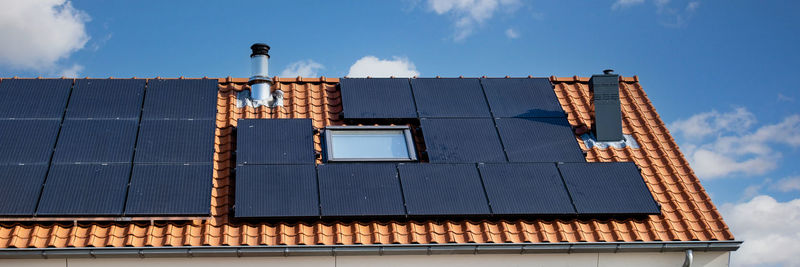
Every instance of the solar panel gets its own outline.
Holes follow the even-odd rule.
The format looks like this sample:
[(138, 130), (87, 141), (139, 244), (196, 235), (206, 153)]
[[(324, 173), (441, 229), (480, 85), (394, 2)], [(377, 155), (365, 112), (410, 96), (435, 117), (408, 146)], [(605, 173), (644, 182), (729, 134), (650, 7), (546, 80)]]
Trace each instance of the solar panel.
[(315, 163), (314, 144), (313, 136), (314, 130), (311, 119), (239, 119), (237, 129), (237, 164), (272, 164), (295, 163)]
[(134, 119), (138, 118), (140, 113), (145, 85), (146, 80), (140, 79), (77, 79), (69, 99), (68, 108), (66, 114), (66, 118), (105, 118)]
[(213, 160), (215, 128), (215, 121), (211, 120), (141, 120), (135, 156), (135, 163), (209, 163)]
[(545, 78), (482, 78), (481, 82), (491, 109), (492, 113), (495, 117), (565, 117), (565, 114), (556, 96), (549, 79)]
[(41, 197), (36, 215), (102, 215), (113, 216), (122, 214), (125, 203), (125, 198), (130, 172), (130, 164), (113, 164), (109, 165), (89, 164), (57, 164), (51, 166)]
[(53, 160), (54, 163), (118, 163), (131, 162), (133, 156), (134, 146), (138, 124), (138, 120), (68, 120), (63, 123), (57, 144)]
[(53, 151), (54, 146), (58, 134), (60, 122), (59, 120), (0, 120), (0, 155), (0, 164), (10, 164), (29, 163), (48, 164)]
[(492, 119), (484, 118), (476, 119), (421, 119), (421, 126), (429, 159), (433, 163), (464, 163), (487, 162), (505, 162), (506, 160), (501, 143)]
[(318, 175), (320, 191), (320, 203), (322, 216), (372, 216), (405, 215), (402, 193), (395, 164), (363, 164), (356, 163), (354, 164), (339, 164), (319, 165), (318, 170)]
[(5, 216), (32, 216), (36, 209), (36, 205), (49, 165), (43, 164), (38, 165), (0, 165), (0, 205), (0, 215)]
[(245, 165), (236, 167), (235, 217), (306, 217), (319, 216), (318, 190), (315, 165), (311, 164), (304, 165)]
[(15, 118), (29, 118), (60, 119), (63, 117), (64, 111), (72, 84), (73, 79), (4, 79), (0, 84), (0, 119)]
[(491, 214), (477, 168), (472, 164), (399, 164), (398, 168), (408, 215), (466, 215)]
[(592, 163), (563, 163), (558, 166), (578, 214), (660, 214), (659, 209), (635, 164), (631, 162), (594, 162)]
[(144, 119), (214, 119), (216, 115), (218, 84), (217, 79), (171, 79), (167, 80), (159, 79), (148, 80), (142, 115)]
[(478, 168), (480, 172), (493, 213), (506, 215), (523, 214), (575, 214), (575, 210), (557, 168), (554, 163), (528, 163), (526, 164), (479, 164)]
[(509, 161), (514, 162), (585, 162), (585, 159), (568, 122), (565, 118), (499, 118), (495, 120)]
[(451, 79), (433, 78), (419, 78), (410, 80), (417, 107), (420, 117), (490, 117), (490, 112), (482, 89), (478, 79), (473, 79), (455, 78)]
[(376, 118), (416, 118), (417, 115), (413, 97), (408, 79), (384, 78), (367, 78), (347, 79), (340, 79), (340, 85), (343, 113), (343, 117), (347, 119)]
[(210, 215), (213, 168), (211, 164), (197, 165), (138, 165), (134, 165), (125, 209), (125, 215), (133, 216), (150, 215)]

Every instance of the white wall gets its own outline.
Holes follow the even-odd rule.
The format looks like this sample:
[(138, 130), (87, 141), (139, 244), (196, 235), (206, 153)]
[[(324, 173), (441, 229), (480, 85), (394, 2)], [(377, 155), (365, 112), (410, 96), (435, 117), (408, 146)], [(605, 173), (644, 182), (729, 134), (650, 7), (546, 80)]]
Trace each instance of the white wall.
[[(428, 266), (563, 266), (599, 267), (612, 266), (681, 266), (684, 259), (684, 252), (671, 252), (669, 253), (584, 253), (562, 254), (521, 254), (438, 255), (345, 256), (269, 257), (205, 257), (183, 258), (106, 258), (92, 259), (88, 258), (72, 259), (33, 259), (15, 260), (0, 259), (0, 266), (49, 267), (89, 267), (112, 266), (128, 267), (139, 266), (153, 267), (168, 266), (209, 267), (289, 266), (353, 267), (368, 266), (391, 267), (411, 266), (415, 267)], [(711, 267), (728, 266), (729, 252), (694, 252), (694, 266), (707, 266)]]

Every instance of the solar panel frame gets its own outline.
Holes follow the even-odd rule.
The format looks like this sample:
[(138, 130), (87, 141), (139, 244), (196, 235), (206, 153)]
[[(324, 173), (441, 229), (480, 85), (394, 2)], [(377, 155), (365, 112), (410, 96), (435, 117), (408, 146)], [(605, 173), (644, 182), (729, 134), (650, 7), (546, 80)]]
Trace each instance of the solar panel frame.
[(0, 84), (0, 119), (61, 119), (63, 116), (72, 85), (73, 79), (4, 79)]
[(215, 119), (216, 114), (218, 87), (218, 81), (215, 79), (150, 79), (148, 81), (142, 114), (142, 118), (146, 120), (153, 119)]
[(41, 195), (37, 211), (37, 216), (118, 216), (122, 214), (124, 208), (127, 189), (131, 168), (130, 164), (55, 164), (51, 167)]
[(40, 193), (47, 174), (48, 168), (48, 164), (38, 164), (34, 165), (0, 165), (0, 184), (4, 185), (0, 187), (0, 216), (33, 216), (35, 212)]
[(489, 162), (506, 162), (506, 157), (503, 151), (503, 146), (498, 135), (497, 130), (491, 118), (437, 118), (433, 119), (424, 119), (420, 120), (428, 157), (431, 163), (466, 163)]
[(318, 186), (315, 165), (311, 164), (304, 165), (245, 165), (236, 167), (235, 217), (243, 218), (258, 217), (286, 218), (291, 217), (319, 217)]
[(339, 84), (341, 95), (343, 119), (371, 119), (402, 118), (417, 118), (417, 112), (410, 84), (408, 78), (342, 78)]
[(480, 80), (482, 85), (491, 110), (494, 117), (567, 117), (556, 96), (552, 85), (548, 78), (483, 78)]
[(68, 119), (138, 119), (141, 112), (143, 98), (146, 82), (144, 79), (78, 79), (73, 87), (65, 117)]
[(0, 164), (48, 164), (52, 155), (59, 132), (60, 124), (60, 120), (0, 120), (0, 152)]
[(625, 214), (636, 215), (660, 214), (660, 210), (636, 165), (632, 162), (593, 162), (589, 163), (569, 163), (557, 164), (578, 213), (584, 215), (621, 215)]
[(424, 118), (468, 118), (491, 117), (489, 107), (479, 80), (475, 78), (415, 78), (411, 80), (412, 90), (417, 107), (419, 117)]
[(585, 162), (585, 158), (573, 132), (569, 123), (565, 118), (496, 118), (495, 122), (507, 155), (509, 162)]
[(385, 163), (350, 163), (346, 164), (327, 164), (318, 166), (318, 175), (321, 213), (322, 217), (347, 216), (402, 216), (406, 214), (400, 182), (395, 164)]
[(478, 166), (481, 176), (493, 214), (500, 215), (552, 215), (577, 214), (555, 163), (531, 163), (517, 164), (511, 163), (509, 164), (479, 164)]
[(413, 216), (458, 215), (487, 215), (491, 213), (478, 170), (474, 164), (399, 164), (398, 168), (408, 215)]
[(128, 163), (132, 161), (138, 126), (138, 120), (74, 120), (66, 119), (62, 125), (52, 162), (59, 163)]
[(213, 161), (215, 132), (216, 126), (214, 120), (142, 120), (139, 127), (138, 140), (136, 144), (135, 158), (134, 163), (210, 163)]
[(238, 119), (236, 132), (237, 138), (237, 164), (313, 164), (316, 160), (314, 145), (314, 127), (311, 119)]
[(124, 215), (129, 216), (170, 216), (174, 215), (193, 216), (209, 216), (211, 205), (211, 192), (213, 185), (213, 166), (209, 164), (187, 165), (167, 164), (134, 164), (128, 192)]

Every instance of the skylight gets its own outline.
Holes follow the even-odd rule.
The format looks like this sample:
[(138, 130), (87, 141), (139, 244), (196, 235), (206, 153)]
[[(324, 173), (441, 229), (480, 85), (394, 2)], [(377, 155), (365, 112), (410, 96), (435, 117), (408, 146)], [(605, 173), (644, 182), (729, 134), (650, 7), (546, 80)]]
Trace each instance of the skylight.
[(410, 130), (407, 126), (333, 126), (326, 128), (325, 135), (326, 153), (328, 161), (360, 161), (364, 162), (373, 161), (413, 161), (417, 159)]

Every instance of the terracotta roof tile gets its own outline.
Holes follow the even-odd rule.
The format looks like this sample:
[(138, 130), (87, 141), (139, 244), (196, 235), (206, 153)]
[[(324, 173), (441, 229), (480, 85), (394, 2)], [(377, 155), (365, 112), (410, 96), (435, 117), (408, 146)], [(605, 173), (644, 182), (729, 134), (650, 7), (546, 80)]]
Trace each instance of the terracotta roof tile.
[[(230, 171), (235, 165), (231, 156), (234, 146), (232, 133), (238, 118), (310, 118), (316, 128), (342, 124), (340, 114), (342, 109), (337, 78), (274, 78), (277, 87), (285, 92), (285, 106), (280, 108), (235, 108), (236, 92), (247, 89), (246, 78), (219, 78), (217, 126), (215, 145), (211, 219), (186, 222), (126, 222), (33, 224), (0, 222), (0, 248), (54, 247), (199, 246), (314, 245), (466, 243), (505, 243), (655, 241), (733, 240), (733, 236), (693, 172), (638, 82), (638, 77), (620, 77), (624, 133), (633, 135), (641, 148), (587, 148), (576, 136), (576, 140), (587, 153), (587, 161), (633, 161), (641, 168), (646, 184), (662, 207), (662, 214), (640, 219), (574, 220), (516, 220), (394, 221), (266, 223), (234, 223), (229, 219), (232, 202)], [(557, 97), (568, 116), (568, 120), (574, 127), (591, 125), (591, 93), (588, 89), (588, 77), (551, 77)], [(315, 149), (321, 150), (319, 137), (315, 137)]]

